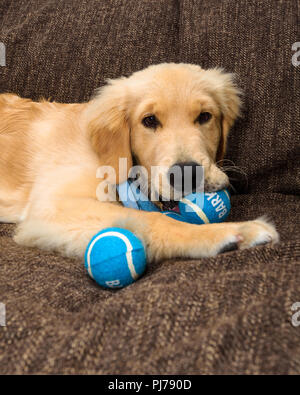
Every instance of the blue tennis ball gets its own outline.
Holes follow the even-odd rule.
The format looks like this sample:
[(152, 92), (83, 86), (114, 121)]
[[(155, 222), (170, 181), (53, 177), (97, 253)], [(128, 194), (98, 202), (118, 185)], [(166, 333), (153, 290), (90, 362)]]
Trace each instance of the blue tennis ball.
[(182, 216), (189, 222), (196, 224), (215, 223), (222, 222), (226, 219), (229, 214), (231, 206), (230, 201), (230, 196), (228, 190), (222, 190), (217, 192), (207, 193), (193, 193), (183, 198), (179, 203), (179, 209)]
[(146, 266), (146, 257), (144, 248), (142, 243), (133, 233), (128, 230), (117, 228), (108, 228), (101, 231), (94, 236), (87, 247), (85, 254), (85, 266), (90, 276), (100, 285), (107, 288), (122, 288), (134, 282), (144, 273)]
[(186, 221), (182, 215), (176, 212), (172, 211), (162, 211), (162, 215), (163, 214), (169, 217), (182, 222), (186, 222)]

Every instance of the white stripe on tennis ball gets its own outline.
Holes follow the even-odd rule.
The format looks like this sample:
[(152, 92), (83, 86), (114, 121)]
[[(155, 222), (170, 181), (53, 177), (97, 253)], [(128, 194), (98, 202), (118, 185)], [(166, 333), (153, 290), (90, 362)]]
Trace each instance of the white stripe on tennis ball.
[(127, 264), (133, 279), (136, 280), (139, 276), (136, 272), (133, 264), (132, 257), (132, 252), (133, 248), (132, 245), (127, 237), (122, 234), (122, 233), (114, 231), (109, 231), (111, 232), (104, 233), (97, 236), (93, 241), (89, 247), (87, 255), (88, 271), (91, 277), (94, 278), (91, 269), (90, 257), (91, 253), (93, 247), (97, 241), (104, 237), (110, 237), (108, 236), (119, 237), (126, 245), (127, 249), (126, 256)]
[(204, 223), (208, 223), (210, 222), (206, 215), (201, 208), (187, 199), (185, 198), (184, 198), (180, 200), (193, 209), (198, 216), (202, 219)]

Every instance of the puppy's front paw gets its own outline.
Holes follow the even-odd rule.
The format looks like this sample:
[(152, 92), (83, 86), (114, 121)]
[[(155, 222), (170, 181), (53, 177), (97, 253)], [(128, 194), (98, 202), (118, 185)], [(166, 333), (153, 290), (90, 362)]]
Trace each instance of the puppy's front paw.
[(244, 249), (255, 246), (263, 244), (272, 243), (277, 243), (279, 240), (279, 236), (273, 224), (271, 224), (266, 218), (262, 217), (256, 220), (243, 223), (239, 229), (240, 242), (239, 243), (239, 249)]
[(230, 228), (231, 232), (224, 234), (221, 243), (218, 247), (218, 253), (222, 253), (231, 251), (239, 249), (244, 249), (252, 247), (263, 244), (272, 243), (277, 243), (279, 240), (279, 236), (274, 226), (266, 218), (262, 217), (255, 220), (241, 223), (237, 223), (233, 224)]

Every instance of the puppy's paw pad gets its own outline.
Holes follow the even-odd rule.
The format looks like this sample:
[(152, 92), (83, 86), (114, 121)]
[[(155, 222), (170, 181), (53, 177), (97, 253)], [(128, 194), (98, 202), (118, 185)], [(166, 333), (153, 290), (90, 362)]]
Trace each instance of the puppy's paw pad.
[(230, 242), (226, 244), (222, 247), (221, 248), (218, 252), (218, 254), (221, 254), (227, 252), (234, 251), (238, 249), (238, 243), (236, 242)]

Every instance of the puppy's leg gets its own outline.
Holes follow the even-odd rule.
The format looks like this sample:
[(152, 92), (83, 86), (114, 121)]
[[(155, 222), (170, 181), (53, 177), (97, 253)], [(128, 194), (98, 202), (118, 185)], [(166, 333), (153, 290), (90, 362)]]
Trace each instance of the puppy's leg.
[(183, 223), (157, 213), (148, 213), (150, 214), (144, 223), (132, 222), (132, 218), (127, 218), (123, 221), (119, 221), (120, 227), (126, 228), (131, 230), (143, 240), (147, 248), (147, 255), (149, 260), (158, 260), (177, 257), (190, 258), (213, 257), (220, 253), (236, 249), (244, 249), (258, 245), (271, 242), (276, 243), (280, 239), (273, 225), (262, 218), (252, 221), (232, 223), (198, 225), (194, 225)]
[(93, 199), (75, 198), (61, 201), (55, 207), (54, 211), (42, 215), (34, 209), (29, 210), (28, 216), (24, 222), (19, 225), (15, 238), (16, 243), (51, 250), (56, 250), (67, 256), (83, 257), (86, 247), (93, 235), (102, 229), (109, 227), (120, 227), (133, 231), (142, 241), (146, 249), (148, 261), (177, 257), (190, 258), (210, 257), (230, 248), (246, 248), (255, 245), (279, 240), (275, 228), (262, 219), (247, 222), (201, 225), (193, 225), (180, 222), (158, 213), (141, 211), (125, 208), (115, 203), (102, 203)]

